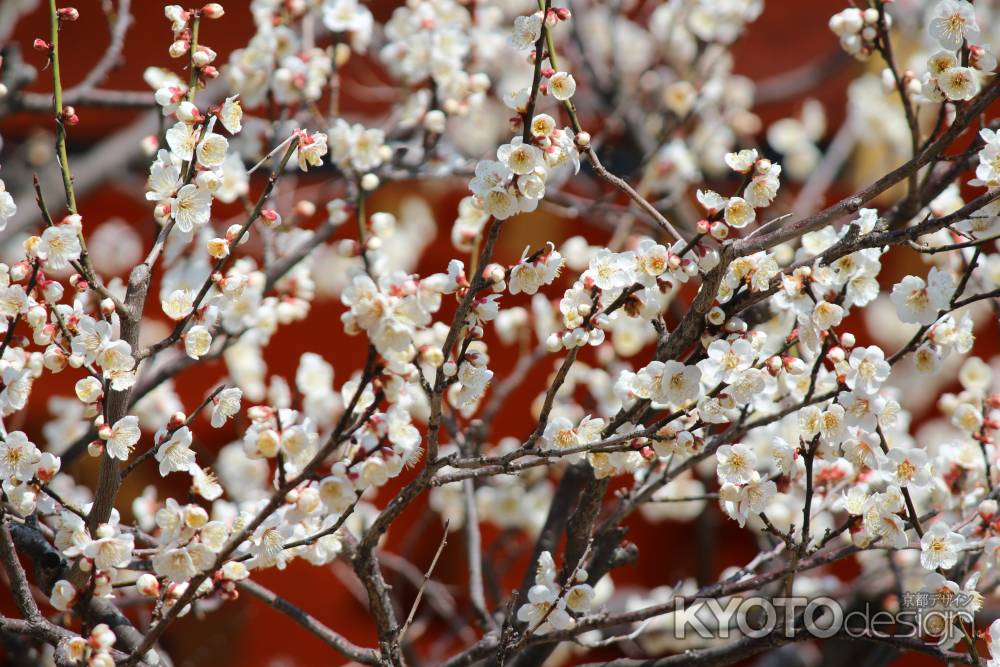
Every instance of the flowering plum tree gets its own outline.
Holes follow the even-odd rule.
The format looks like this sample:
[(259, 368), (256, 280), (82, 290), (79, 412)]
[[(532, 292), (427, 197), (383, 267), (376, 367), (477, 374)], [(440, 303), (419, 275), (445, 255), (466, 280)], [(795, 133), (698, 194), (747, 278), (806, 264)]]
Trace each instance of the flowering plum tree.
[[(317, 635), (340, 658), (364, 664), (526, 665), (617, 655), (616, 664), (728, 664), (783, 645), (794, 651), (819, 638), (812, 614), (787, 605), (765, 633), (744, 613), (732, 635), (719, 615), (689, 625), (693, 601), (707, 614), (733, 602), (824, 598), (832, 611), (867, 602), (900, 613), (909, 595), (924, 594), (918, 631), (836, 627), (822, 638), (884, 644), (951, 662), (1000, 665), (1000, 627), (985, 633), (1000, 563), (999, 381), (994, 358), (1000, 291), (1000, 122), (994, 114), (1000, 87), (989, 42), (1000, 35), (1000, 12), (993, 2), (858, 0), (829, 18), (830, 42), (863, 64), (849, 89), (844, 123), (827, 139), (825, 107), (814, 99), (799, 99), (799, 114), (765, 125), (753, 107), (762, 96), (801, 98), (831, 72), (810, 62), (777, 79), (758, 83), (734, 73), (733, 45), (764, 10), (763, 0), (672, 0), (668, 3), (412, 0), (388, 10), (383, 23), (359, 0), (254, 0), (228, 9), (251, 13), (256, 33), (223, 64), (210, 44), (229, 17), (221, 4), (164, 7), (165, 25), (147, 25), (177, 66), (145, 69), (146, 93), (99, 88), (120, 57), (131, 17), (129, 0), (108, 1), (112, 43), (84, 81), (65, 88), (60, 69), (79, 11), (48, 0), (51, 31), (35, 40), (38, 61), (7, 48), (0, 75), (0, 115), (20, 110), (52, 113), (57, 178), (31, 177), (31, 161), (7, 146), (0, 186), (0, 225), (10, 261), (0, 265), (0, 560), (13, 601), (0, 626), (11, 659), (87, 666), (172, 664), (165, 642), (176, 619), (253, 595)], [(721, 510), (729, 534), (746, 535), (760, 550), (716, 577), (616, 587), (622, 567), (650, 557), (627, 539), (626, 521), (686, 521)], [(257, 574), (295, 560), (347, 566), (363, 589), (375, 642), (361, 646), (257, 582)], [(418, 207), (373, 211), (372, 194), (399, 180), (461, 189), (444, 263), (420, 274), (416, 262), (436, 224)], [(444, 526), (433, 562), (418, 568), (415, 600), (387, 584), (385, 538), (422, 502)], [(86, 199), (108, 153), (143, 177), (133, 182), (155, 235), (145, 240), (127, 225), (92, 225)], [(80, 154), (66, 147), (86, 108), (149, 108), (153, 118)], [(582, 234), (550, 239), (505, 259), (497, 242), (543, 210), (576, 219)], [(327, 362), (324, 341), (301, 324), (316, 309), (330, 309), (368, 353)], [(267, 373), (267, 349), (277, 331), (302, 327), (295, 377)], [(517, 570), (497, 579), (499, 551), (483, 547), (485, 526), (529, 538)], [(449, 539), (465, 552), (466, 584), (454, 595), (435, 585), (435, 567)], [(355, 122), (340, 96), (348, 81), (387, 101), (384, 117)], [(193, 370), (220, 358), (216, 388), (188, 406), (176, 386)], [(537, 392), (528, 432), (497, 417), (513, 392)], [(55, 387), (45, 423), (24, 419), (41, 384)], [(142, 466), (161, 481), (134, 498), (122, 484)], [(0, 6), (0, 33), (8, 33), (33, 2)], [(239, 438), (215, 452), (198, 442), (235, 425)], [(429, 617), (440, 642), (417, 641), (415, 620)], [(51, 95), (22, 90), (33, 74), (51, 76)], [(839, 201), (829, 191), (842, 174), (858, 187)], [(518, 357), (506, 368), (490, 362), (497, 348)], [(540, 389), (528, 378), (538, 366), (550, 372)], [(79, 474), (89, 456), (99, 474)]]

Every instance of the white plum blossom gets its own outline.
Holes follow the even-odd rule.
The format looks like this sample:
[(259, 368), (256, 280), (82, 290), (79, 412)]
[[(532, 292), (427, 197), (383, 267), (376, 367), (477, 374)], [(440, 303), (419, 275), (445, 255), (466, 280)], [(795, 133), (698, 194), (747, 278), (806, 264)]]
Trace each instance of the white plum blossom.
[(965, 539), (961, 534), (950, 531), (947, 525), (942, 521), (937, 521), (926, 531), (920, 541), (921, 545), (920, 563), (925, 569), (932, 570), (940, 568), (946, 569), (952, 567), (957, 563), (960, 552), (965, 545)]
[(755, 454), (744, 444), (737, 444), (733, 445), (724, 445), (716, 451), (717, 463), (717, 472), (720, 482), (739, 485), (750, 482), (756, 472), (755, 467), (757, 462)]
[(236, 415), (240, 409), (242, 397), (242, 390), (237, 387), (231, 387), (223, 390), (212, 400), (213, 406), (211, 420), (211, 425), (215, 428), (219, 428), (223, 426), (228, 419)]
[(141, 436), (138, 416), (126, 416), (117, 421), (114, 425), (109, 427), (106, 434), (106, 449), (108, 456), (124, 461), (128, 459), (132, 450), (139, 440)]
[[(679, 0), (657, 3), (521, 3), (408, 0), (383, 9), (363, 0), (259, 1), (233, 5), (165, 6), (158, 25), (136, 25), (166, 66), (138, 62), (146, 92), (132, 90), (130, 70), (60, 78), (84, 66), (88, 25), (74, 7), (48, 7), (62, 40), (35, 39), (37, 81), (24, 90), (15, 57), (4, 60), (0, 107), (19, 116), (4, 128), (0, 190), (0, 517), (17, 558), (3, 558), (16, 603), (9, 610), (21, 653), (91, 667), (110, 667), (128, 647), (126, 627), (106, 622), (125, 611), (151, 632), (143, 663), (168, 665), (181, 628), (173, 622), (194, 610), (201, 621), (259, 585), (314, 566), (344, 568), (371, 590), (373, 643), (345, 651), (360, 662), (459, 663), (497, 655), (509, 663), (584, 662), (625, 650), (629, 660), (710, 663), (725, 646), (664, 638), (698, 610), (674, 608), (678, 598), (718, 602), (757, 577), (777, 578), (753, 595), (828, 595), (839, 604), (929, 594), (922, 634), (892, 648), (960, 658), (981, 638), (991, 667), (1000, 667), (1000, 624), (982, 638), (971, 631), (993, 600), (1000, 559), (1000, 356), (995, 348), (1000, 271), (1000, 135), (992, 115), (996, 94), (995, 11), (985, 2), (801, 4), (801, 26), (771, 6), (781, 30), (742, 42), (766, 7), (762, 0)], [(845, 92), (843, 114), (800, 87), (796, 47), (813, 38), (868, 63), (823, 82), (824, 93)], [(377, 607), (404, 612), (412, 601), (394, 580), (423, 574), (430, 602), (405, 635)], [(692, 559), (694, 531), (727, 530), (705, 573)], [(426, 611), (443, 612), (450, 626), (447, 646), (419, 638)], [(625, 534), (637, 517), (672, 523), (664, 541)], [(790, 75), (762, 80), (747, 53), (786, 64)], [(26, 581), (40, 589), (45, 633), (17, 587)], [(23, 40), (30, 14), (13, 7), (4, 27)], [(943, 610), (969, 613), (960, 625), (934, 617)], [(148, 102), (153, 116), (118, 126)], [(727, 526), (694, 525), (708, 510)], [(457, 578), (443, 570), (469, 562)]]
[(964, 40), (975, 42), (978, 38), (980, 31), (976, 18), (974, 5), (966, 0), (942, 0), (934, 8), (928, 26), (928, 31), (933, 38), (937, 39), (942, 47), (953, 50), (961, 47)]
[(77, 226), (73, 224), (61, 224), (46, 229), (41, 236), (41, 241), (38, 245), (37, 250), (38, 255), (45, 260), (45, 264), (48, 269), (55, 271), (67, 268), (70, 263), (79, 259), (83, 251), (79, 239), (79, 231)]
[(6, 228), (8, 222), (17, 212), (17, 207), (13, 197), (6, 189), (4, 181), (0, 178), (0, 231)]

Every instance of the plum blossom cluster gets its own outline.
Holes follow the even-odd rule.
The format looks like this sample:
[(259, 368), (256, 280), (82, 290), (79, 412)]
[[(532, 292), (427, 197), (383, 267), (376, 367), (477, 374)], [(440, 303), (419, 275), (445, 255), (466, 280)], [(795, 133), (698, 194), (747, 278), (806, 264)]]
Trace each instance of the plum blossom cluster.
[[(383, 17), (358, 0), (254, 1), (248, 7), (254, 34), (222, 59), (210, 45), (228, 14), (220, 4), (165, 6), (162, 41), (176, 66), (146, 68), (143, 98), (60, 79), (78, 10), (51, 6), (52, 33), (34, 43), (52, 80), (56, 181), (40, 179), (28, 187), (5, 151), (0, 210), (5, 253), (0, 278), (0, 561), (24, 625), (0, 617), (0, 632), (23, 634), (27, 660), (93, 665), (163, 665), (173, 621), (253, 595), (304, 624), (350, 661), (365, 664), (557, 663), (596, 648), (651, 659), (684, 650), (692, 662), (729, 663), (774, 645), (677, 636), (677, 600), (788, 592), (898, 603), (899, 593), (927, 595), (925, 636), (896, 645), (956, 662), (981, 653), (971, 619), (993, 596), (1000, 559), (1000, 358), (994, 344), (1000, 284), (1000, 123), (989, 114), (1000, 92), (990, 47), (1000, 22), (985, 2), (855, 3), (830, 17), (827, 25), (850, 56), (879, 64), (849, 86), (845, 122), (810, 95), (767, 128), (754, 109), (816, 79), (813, 65), (766, 86), (734, 73), (733, 45), (765, 8), (758, 0), (680, 0), (651, 7), (597, 3), (408, 1)], [(146, 202), (147, 226), (99, 225), (71, 139), (92, 100), (151, 106), (160, 126), (121, 168), (142, 162), (135, 199)], [(682, 559), (726, 566), (716, 582), (687, 571), (677, 586), (621, 585), (620, 569), (641, 559), (675, 559), (678, 550), (632, 544), (625, 529), (666, 521), (685, 524), (718, 514), (725, 541), (742, 530), (762, 549), (748, 564), (691, 546)], [(357, 646), (257, 580), (300, 560), (361, 584), (377, 644)], [(447, 659), (416, 641), (419, 627), (455, 629)], [(438, 560), (458, 531), (463, 565), (446, 572)], [(416, 546), (442, 533), (433, 561), (417, 563)], [(19, 108), (31, 111), (38, 95), (4, 88)], [(991, 665), (1000, 658), (995, 627), (987, 639)], [(142, 609), (135, 623), (118, 612), (126, 603)], [(883, 156), (894, 161), (876, 174), (864, 171)], [(52, 418), (39, 419), (41, 396)]]

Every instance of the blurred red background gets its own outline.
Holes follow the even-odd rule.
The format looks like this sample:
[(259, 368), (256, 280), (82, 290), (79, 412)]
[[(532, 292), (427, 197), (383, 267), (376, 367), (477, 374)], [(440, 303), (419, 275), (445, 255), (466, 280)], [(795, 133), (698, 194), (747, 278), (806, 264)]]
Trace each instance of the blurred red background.
[[(185, 617), (167, 635), (163, 644), (178, 665), (225, 665), (262, 666), (340, 664), (324, 644), (282, 615), (252, 599), (241, 599), (201, 618)], [(749, 536), (728, 524), (711, 504), (704, 518), (690, 524), (664, 523), (652, 527), (637, 516), (630, 520), (628, 538), (640, 547), (637, 565), (615, 572), (616, 585), (668, 586), (687, 576), (714, 577), (726, 566), (745, 563), (757, 550)], [(828, 17), (845, 6), (840, 0), (774, 0), (735, 47), (736, 71), (759, 81), (809, 62), (834, 57), (839, 48), (827, 28)], [(356, 643), (373, 646), (376, 638), (360, 594), (328, 568), (294, 562), (287, 571), (264, 571), (254, 577)], [(337, 368), (337, 386), (364, 362), (363, 340), (344, 336), (339, 326), (339, 303), (317, 302), (307, 322), (280, 329), (267, 351), (269, 373), (292, 375), (303, 351), (320, 353)], [(165, 53), (170, 33), (159, 2), (140, 0), (131, 9), (137, 21), (127, 36), (123, 64), (112, 73), (102, 88), (147, 90), (141, 74), (149, 64), (177, 69), (178, 63)], [(419, 192), (433, 207), (440, 232), (419, 263), (418, 273), (441, 271), (453, 253), (447, 236), (463, 191), (422, 190), (419, 184), (391, 184), (374, 195), (370, 210), (397, 211), (400, 196)], [(70, 86), (82, 79), (104, 51), (109, 30), (97, 0), (80, 0), (81, 19), (62, 32), (64, 85)], [(121, 183), (109, 183), (81, 200), (80, 209), (88, 223), (116, 217), (126, 219), (150, 244), (154, 230), (147, 203), (128, 188), (141, 187), (141, 178)], [(442, 525), (423, 500), (414, 504), (390, 533), (385, 549), (404, 556), (421, 570), (428, 565), (439, 542)], [(515, 261), (524, 247), (581, 233), (579, 223), (540, 212), (530, 217), (534, 224), (508, 225), (496, 252), (498, 261)], [(254, 29), (245, 3), (229, 2), (225, 19), (203, 26), (202, 39), (219, 53), (218, 63), (226, 62), (229, 52), (244, 45)], [(82, 150), (145, 112), (80, 108), (81, 124), (70, 129), (71, 153)], [(551, 369), (549, 360), (536, 368), (528, 382), (507, 401), (499, 418), (511, 434), (528, 433), (532, 428), (529, 406)], [(838, 128), (843, 117), (846, 85), (858, 69), (848, 62), (807, 94), (824, 102), (830, 128)], [(466, 568), (460, 533), (453, 534), (433, 577), (454, 590), (461, 606)], [(519, 554), (500, 591), (505, 594), (521, 579), (530, 537), (485, 531), (483, 547)], [(185, 405), (192, 408), (226, 371), (221, 361), (187, 371), (177, 381)], [(12, 35), (27, 60), (41, 70), (44, 55), (31, 50), (32, 39), (48, 35), (48, 11), (37, 11), (22, 20)], [(0, 120), (0, 132), (10, 145), (41, 129), (52, 130), (48, 114), (19, 112)], [(71, 390), (61, 377), (39, 385), (42, 396), (33, 396), (22, 427), (36, 433), (48, 415), (43, 395), (55, 387), (67, 395)], [(238, 436), (238, 424), (223, 432), (196, 428), (196, 440), (202, 451), (216, 449)], [(796, 114), (803, 98), (760, 105), (754, 109), (765, 122)], [(414, 584), (390, 569), (386, 573), (405, 611), (416, 591)], [(159, 479), (151, 466), (132, 475), (122, 493), (130, 497)], [(501, 378), (514, 361), (512, 348), (492, 347), (492, 363)], [(346, 117), (362, 118), (372, 103), (347, 96), (342, 109)], [(447, 625), (436, 621), (421, 640), (428, 650), (449, 635)], [(83, 481), (94, 482), (97, 465), (85, 459), (74, 468)], [(41, 72), (29, 90), (48, 94), (52, 85), (47, 72)], [(382, 1), (372, 6), (378, 20), (386, 19), (396, 4)], [(453, 642), (445, 651), (449, 655), (460, 645)], [(352, 583), (354, 575), (348, 571), (343, 580)], [(5, 164), (8, 171), (20, 168), (15, 164)]]

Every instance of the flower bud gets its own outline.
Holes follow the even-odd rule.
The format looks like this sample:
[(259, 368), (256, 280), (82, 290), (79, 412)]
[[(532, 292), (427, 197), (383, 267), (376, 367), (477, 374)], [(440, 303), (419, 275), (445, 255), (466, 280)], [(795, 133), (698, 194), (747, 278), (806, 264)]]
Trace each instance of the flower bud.
[(76, 126), (79, 122), (79, 118), (74, 107), (68, 105), (63, 108), (61, 116), (63, 123), (69, 126)]
[(173, 58), (179, 58), (185, 55), (189, 49), (189, 43), (185, 40), (175, 40), (170, 46), (168, 50), (169, 55)]
[(136, 590), (142, 595), (148, 597), (158, 597), (160, 593), (160, 587), (159, 582), (154, 574), (144, 573), (136, 580)]
[(153, 214), (154, 212), (154, 218), (160, 225), (166, 224), (169, 220), (171, 216), (171, 206), (169, 202), (163, 202), (154, 207)]
[(52, 303), (58, 303), (62, 298), (64, 291), (62, 284), (56, 281), (47, 281), (42, 287), (43, 295), (47, 302)]
[(444, 112), (438, 109), (432, 109), (425, 115), (423, 124), (425, 129), (429, 132), (435, 134), (443, 134), (446, 128), (446, 116)]
[(187, 123), (192, 123), (198, 121), (202, 118), (202, 114), (192, 102), (185, 100), (178, 104), (175, 114), (178, 120)]
[(101, 310), (102, 314), (109, 318), (115, 311), (115, 305), (114, 301), (110, 298), (105, 298), (100, 302)]
[(43, 363), (46, 369), (54, 373), (64, 370), (68, 363), (67, 355), (56, 345), (49, 345), (46, 349), (43, 358)]
[(187, 418), (183, 412), (177, 411), (170, 416), (167, 426), (168, 430), (176, 430), (182, 427)]
[(361, 178), (360, 185), (362, 189), (368, 192), (374, 191), (379, 187), (380, 183), (379, 177), (373, 173), (367, 173)]
[(33, 42), (33, 48), (38, 51), (49, 51), (50, 47), (49, 43), (44, 40), (40, 38), (36, 38)]
[(88, 455), (94, 458), (97, 458), (102, 456), (104, 452), (104, 444), (98, 440), (94, 440), (88, 444)]
[(192, 62), (199, 67), (204, 67), (214, 62), (217, 56), (216, 52), (212, 49), (206, 46), (200, 45), (192, 55)]
[(213, 65), (205, 65), (201, 70), (201, 74), (204, 79), (215, 79), (219, 76), (219, 72), (217, 68)]
[(25, 261), (21, 261), (11, 266), (9, 272), (10, 278), (12, 282), (21, 282), (28, 276), (31, 271), (31, 268), (29, 263)]
[(57, 15), (60, 20), (70, 22), (75, 21), (79, 19), (79, 12), (76, 8), (70, 7), (65, 7), (57, 10)]
[(457, 366), (454, 361), (449, 359), (443, 365), (443, 372), (446, 377), (454, 377), (457, 373)]
[(217, 19), (222, 17), (225, 13), (225, 11), (222, 5), (218, 3), (208, 3), (201, 8), (201, 15), (206, 18), (211, 19)]
[(281, 224), (281, 216), (274, 209), (264, 209), (260, 215), (261, 219), (265, 226), (271, 228), (275, 228)]
[(302, 200), (297, 202), (294, 209), (296, 214), (297, 215), (308, 218), (313, 216), (316, 212), (316, 206), (313, 202), (306, 200)]
[[(242, 226), (238, 224), (234, 224), (229, 227), (226, 232), (226, 238), (229, 243), (233, 243), (240, 233)], [(247, 234), (242, 237), (239, 244), (241, 245), (249, 240), (249, 234)]]

